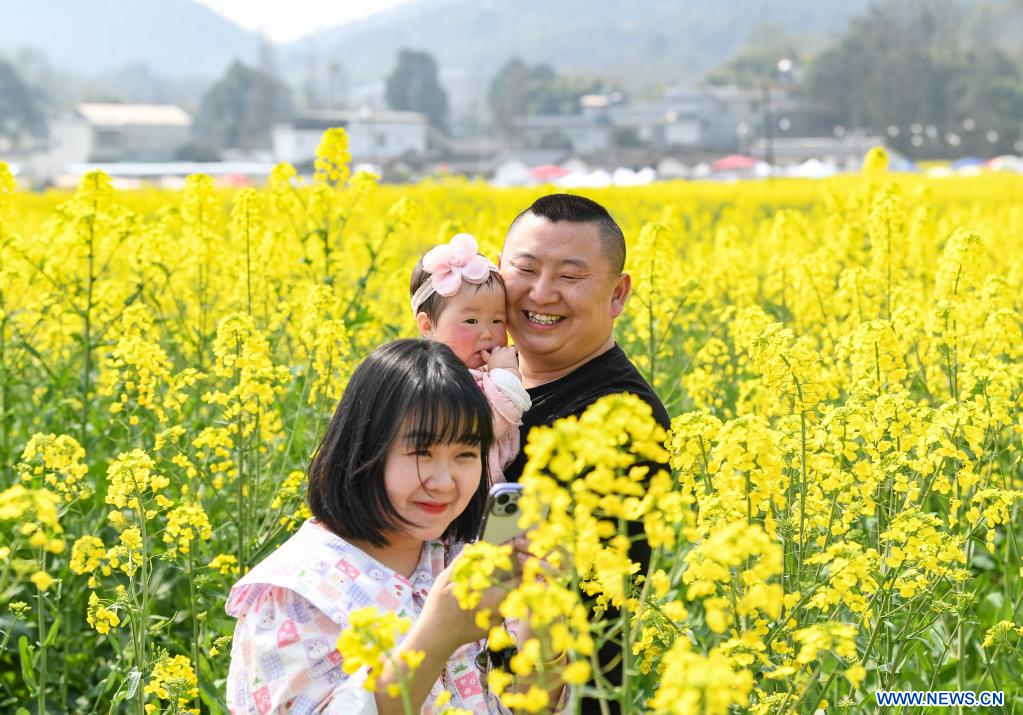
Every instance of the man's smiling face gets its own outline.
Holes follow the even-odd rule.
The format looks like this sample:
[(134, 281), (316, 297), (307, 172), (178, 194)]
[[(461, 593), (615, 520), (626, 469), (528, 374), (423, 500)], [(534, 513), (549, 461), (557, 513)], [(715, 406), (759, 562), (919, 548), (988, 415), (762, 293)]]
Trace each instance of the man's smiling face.
[(611, 265), (604, 251), (598, 224), (564, 221), (553, 222), (528, 212), (514, 226), (507, 237), (501, 257), (500, 269), (507, 290), (508, 328), (527, 366), (534, 372), (554, 372), (571, 369), (612, 347), (612, 323), (624, 306), (630, 287), (629, 276), (612, 273)]

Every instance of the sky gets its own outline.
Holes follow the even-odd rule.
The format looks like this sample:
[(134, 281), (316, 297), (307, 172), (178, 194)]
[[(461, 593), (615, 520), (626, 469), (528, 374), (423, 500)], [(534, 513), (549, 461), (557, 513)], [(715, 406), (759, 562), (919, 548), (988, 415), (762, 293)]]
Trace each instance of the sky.
[(412, 0), (197, 0), (246, 28), (260, 31), (275, 41), (288, 41), (319, 29), (327, 28), (367, 16), (398, 5), (407, 3)]

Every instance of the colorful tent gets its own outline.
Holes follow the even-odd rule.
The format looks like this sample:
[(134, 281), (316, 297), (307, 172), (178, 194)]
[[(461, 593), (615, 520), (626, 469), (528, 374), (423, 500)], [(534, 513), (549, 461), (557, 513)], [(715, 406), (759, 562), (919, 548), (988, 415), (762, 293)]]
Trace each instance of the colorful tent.
[(750, 169), (756, 166), (758, 160), (752, 157), (736, 154), (732, 154), (721, 158), (713, 162), (711, 166), (713, 171), (728, 171)]

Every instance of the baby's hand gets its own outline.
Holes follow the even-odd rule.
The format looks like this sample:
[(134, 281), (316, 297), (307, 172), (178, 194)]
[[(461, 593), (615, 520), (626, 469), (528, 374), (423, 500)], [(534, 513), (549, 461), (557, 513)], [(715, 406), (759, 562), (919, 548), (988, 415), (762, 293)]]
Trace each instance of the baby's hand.
[(518, 365), (518, 357), (516, 347), (495, 347), (491, 350), (486, 362), (488, 370), (498, 368), (502, 368), (517, 371)]

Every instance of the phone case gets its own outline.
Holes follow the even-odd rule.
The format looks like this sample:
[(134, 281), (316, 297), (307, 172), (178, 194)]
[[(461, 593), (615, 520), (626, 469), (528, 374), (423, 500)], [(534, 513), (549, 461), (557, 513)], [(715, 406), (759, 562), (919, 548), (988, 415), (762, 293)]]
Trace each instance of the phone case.
[(518, 527), (518, 521), (522, 511), (518, 508), (518, 502), (522, 492), (522, 487), (514, 483), (496, 484), (491, 490), (488, 497), (478, 539), (495, 544), (501, 544), (526, 532), (524, 528)]

